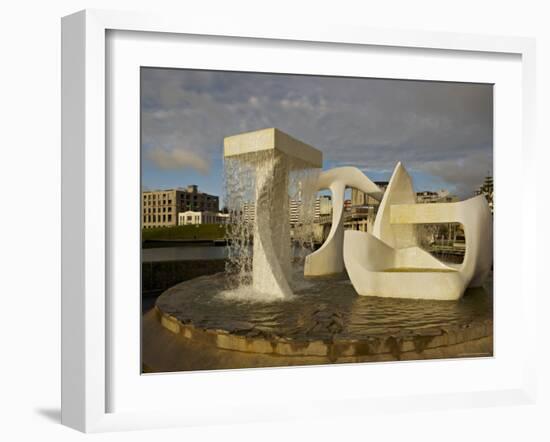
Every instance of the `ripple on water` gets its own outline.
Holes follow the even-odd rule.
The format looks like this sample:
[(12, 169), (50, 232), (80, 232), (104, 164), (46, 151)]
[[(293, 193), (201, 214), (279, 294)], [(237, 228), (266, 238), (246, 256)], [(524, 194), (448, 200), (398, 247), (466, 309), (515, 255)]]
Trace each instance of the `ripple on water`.
[(419, 300), (358, 296), (345, 275), (330, 278), (306, 279), (298, 271), (295, 275), (293, 286), (294, 294), (292, 298), (275, 300), (270, 296), (257, 295), (249, 285), (227, 291), (225, 275), (221, 274), (199, 277), (172, 287), (158, 298), (157, 305), (163, 312), (171, 314), (184, 323), (191, 323), (202, 328), (224, 329), (233, 332), (256, 329), (266, 334), (291, 337), (295, 339), (327, 339), (335, 336), (351, 339), (390, 333), (405, 333), (436, 328), (444, 329), (492, 319), (493, 309), (492, 278), (481, 288), (467, 290), (463, 298), (457, 301)]

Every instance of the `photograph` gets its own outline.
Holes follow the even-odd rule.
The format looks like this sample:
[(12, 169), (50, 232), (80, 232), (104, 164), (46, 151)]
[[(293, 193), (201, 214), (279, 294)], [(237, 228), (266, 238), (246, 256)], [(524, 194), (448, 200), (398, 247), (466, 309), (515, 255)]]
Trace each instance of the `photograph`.
[(141, 263), (141, 343), (141, 369), (144, 374), (189, 371), (465, 358), (493, 357), (493, 84), (400, 79), (143, 67), (140, 71), (140, 195), (127, 195), (140, 201)]
[(550, 82), (550, 26), (542, 4), (469, 1), (446, 9), (433, 0), (382, 2), (252, 2), (248, 0), (192, 2), (23, 0), (3, 4), (3, 116), (2, 182), (4, 191), (2, 288), (7, 309), (2, 321), (3, 348), (1, 441), (115, 441), (278, 442), (380, 440), (416, 442), (461, 442), (475, 440), (550, 442), (550, 354), (543, 349), (550, 340), (547, 225), (550, 218), (546, 179), (550, 162)]

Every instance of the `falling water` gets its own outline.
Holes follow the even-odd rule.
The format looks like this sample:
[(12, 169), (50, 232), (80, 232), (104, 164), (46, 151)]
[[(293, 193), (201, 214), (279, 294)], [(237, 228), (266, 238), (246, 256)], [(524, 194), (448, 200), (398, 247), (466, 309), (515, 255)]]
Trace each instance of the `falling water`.
[[(255, 209), (254, 205), (255, 197), (255, 166), (252, 156), (249, 162), (234, 157), (224, 158), (224, 175), (225, 199), (229, 214), (229, 219), (226, 231), (227, 254), (226, 269), (228, 287), (232, 289), (251, 284), (252, 272), (252, 245)], [(263, 153), (258, 153), (255, 157), (260, 157)]]
[(320, 169), (299, 167), (295, 164), (291, 169), (289, 177), (289, 194), (290, 200), (295, 202), (294, 206), (296, 211), (292, 239), (294, 250), (294, 260), (298, 263), (303, 263), (307, 255), (313, 252), (315, 239), (315, 206), (317, 194), (317, 185)]
[[(229, 213), (229, 223), (226, 231), (227, 247), (226, 280), (228, 289), (238, 298), (244, 297), (259, 300), (266, 300), (265, 294), (255, 293), (252, 289), (252, 277), (261, 278), (262, 268), (253, 269), (253, 244), (256, 222), (261, 222), (263, 227), (269, 228), (272, 236), (279, 240), (272, 243), (277, 255), (282, 258), (281, 266), (290, 279), (292, 274), (291, 265), (292, 260), (299, 262), (313, 249), (316, 185), (320, 170), (312, 167), (297, 159), (282, 155), (273, 150), (268, 150), (226, 158), (224, 163), (225, 185), (225, 198)], [(290, 200), (297, 201), (294, 206), (296, 222), (290, 233)], [(256, 219), (258, 213), (265, 213), (268, 208), (272, 219)], [(282, 185), (287, 189), (286, 194), (281, 195), (274, 190)], [(284, 254), (290, 245), (290, 257)]]

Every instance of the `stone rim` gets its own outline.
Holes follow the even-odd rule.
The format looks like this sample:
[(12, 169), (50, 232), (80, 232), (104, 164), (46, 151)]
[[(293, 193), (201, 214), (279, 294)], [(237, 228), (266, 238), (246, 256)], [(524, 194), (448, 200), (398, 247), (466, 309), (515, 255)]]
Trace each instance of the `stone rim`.
[(412, 352), (421, 353), (425, 350), (430, 349), (443, 348), (487, 338), (493, 338), (493, 321), (488, 319), (477, 323), (465, 324), (444, 329), (427, 329), (414, 333), (374, 335), (359, 339), (340, 338), (329, 340), (306, 340), (300, 341), (285, 337), (238, 334), (221, 329), (199, 328), (192, 324), (182, 322), (172, 315), (163, 312), (159, 307), (155, 305), (155, 313), (161, 325), (166, 329), (175, 334), (179, 334), (186, 338), (202, 342), (221, 350), (228, 350), (288, 357), (319, 356), (335, 361), (341, 358), (370, 356), (386, 354), (390, 354), (399, 361), (401, 353)]

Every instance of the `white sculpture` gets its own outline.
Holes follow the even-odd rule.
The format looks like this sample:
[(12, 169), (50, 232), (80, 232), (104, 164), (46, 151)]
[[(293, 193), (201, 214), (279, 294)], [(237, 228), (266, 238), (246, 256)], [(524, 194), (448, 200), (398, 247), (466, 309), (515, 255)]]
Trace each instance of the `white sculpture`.
[[(492, 260), (492, 219), (488, 204), (483, 196), (456, 203), (418, 204), (410, 177), (402, 165), (398, 163), (379, 207), (372, 234), (355, 231), (344, 231), (344, 194), (346, 187), (353, 187), (377, 199), (381, 197), (381, 190), (356, 167), (343, 167), (325, 171), (318, 178), (317, 189), (330, 189), (333, 199), (332, 226), (327, 239), (320, 249), (306, 257), (304, 272), (307, 277), (339, 273), (346, 269), (357, 294), (373, 296), (449, 300), (460, 298), (468, 286), (481, 286), (490, 271)], [(275, 129), (270, 128), (224, 138), (224, 157), (232, 158), (254, 170), (254, 208), (252, 284), (255, 291), (269, 294), (276, 298), (284, 298), (292, 294), (289, 284), (291, 273), (289, 210), (289, 173), (293, 170), (304, 170), (322, 167), (322, 152)], [(459, 265), (444, 263), (419, 247), (414, 224), (459, 222), (463, 225), (467, 244), (463, 262)]]
[(392, 226), (390, 223), (390, 216), (391, 206), (395, 204), (416, 204), (416, 195), (414, 191), (411, 178), (399, 161), (395, 168), (383, 198), (379, 206), (373, 229), (373, 234), (388, 245), (397, 248), (403, 248), (411, 246), (415, 246), (418, 244), (413, 225), (404, 225)]
[(376, 199), (381, 199), (382, 193), (379, 188), (366, 176), (358, 169), (354, 167), (341, 167), (328, 170), (320, 174), (316, 190), (330, 189), (332, 196), (332, 225), (327, 239), (319, 249), (306, 257), (304, 269), (305, 276), (319, 276), (340, 273), (344, 270), (343, 248), (344, 232), (344, 193), (347, 186), (355, 188), (371, 195)]
[[(403, 166), (399, 163), (395, 169), (379, 209), (372, 234), (355, 231), (345, 231), (343, 251), (345, 266), (351, 281), (358, 294), (370, 296), (447, 300), (454, 300), (460, 298), (467, 287), (481, 286), (490, 271), (492, 260), (492, 222), (490, 210), (486, 200), (482, 195), (458, 203), (416, 204), (410, 178)], [(463, 263), (458, 265), (443, 263), (418, 246), (413, 224), (457, 222), (463, 224), (466, 241), (466, 249)]]
[(322, 167), (322, 152), (274, 128), (269, 128), (231, 136), (224, 138), (224, 157), (231, 157), (250, 164), (255, 170), (255, 214), (253, 250), (253, 263), (252, 286), (257, 291), (278, 298), (289, 297), (292, 293), (289, 284), (291, 273), (290, 228), (288, 221), (289, 206), (288, 189), (288, 181), (290, 170)]

